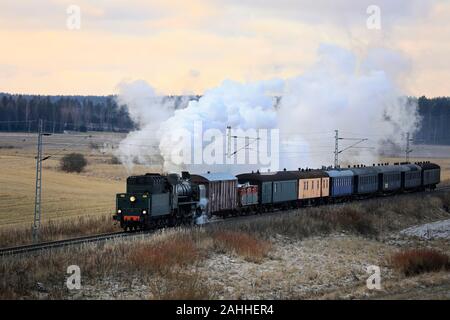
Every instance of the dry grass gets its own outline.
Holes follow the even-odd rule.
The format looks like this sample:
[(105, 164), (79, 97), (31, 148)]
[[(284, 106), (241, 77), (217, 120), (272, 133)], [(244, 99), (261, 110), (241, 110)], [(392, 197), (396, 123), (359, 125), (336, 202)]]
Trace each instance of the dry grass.
[[(41, 283), (47, 293), (46, 298), (53, 299), (59, 299), (69, 296), (69, 292), (65, 287), (66, 267), (74, 264), (79, 265), (82, 272), (82, 285), (88, 283), (95, 284), (99, 279), (108, 278), (118, 279), (123, 283), (131, 283), (135, 280), (148, 286), (150, 293), (149, 297), (153, 299), (209, 299), (216, 296), (216, 288), (209, 285), (201, 273), (197, 271), (202, 262), (210, 255), (221, 250), (215, 245), (219, 242), (228, 250), (242, 254), (252, 260), (261, 260), (267, 251), (270, 245), (264, 241), (257, 240), (250, 235), (224, 232), (216, 238), (210, 232), (200, 228), (180, 229), (162, 230), (141, 240), (117, 241), (44, 251), (36, 255), (13, 256), (2, 258), (0, 262), (0, 299), (38, 298), (40, 294), (37, 289), (37, 284)], [(256, 255), (248, 250), (255, 250)]]
[[(107, 180), (84, 176), (74, 173), (66, 173), (56, 170), (58, 162), (53, 160), (54, 170), (43, 170), (42, 194), (42, 217), (44, 221), (57, 218), (67, 218), (77, 216), (112, 213), (115, 207), (115, 194), (123, 191), (125, 187), (123, 182)], [(30, 226), (33, 220), (34, 208), (35, 173), (35, 164), (32, 158), (27, 159), (11, 156), (0, 155), (0, 167), (2, 168), (0, 176), (0, 225), (22, 224)]]
[(194, 263), (200, 259), (200, 253), (191, 237), (182, 234), (161, 241), (156, 243), (147, 243), (137, 247), (130, 251), (129, 256), (129, 261), (135, 268), (142, 269), (151, 272), (155, 272), (165, 274), (176, 267), (181, 268)]
[(343, 232), (373, 238), (383, 237), (391, 232), (400, 230), (410, 226), (446, 218), (450, 216), (449, 212), (445, 211), (442, 196), (418, 195), (403, 195), (392, 198), (381, 198), (339, 205), (308, 208), (303, 208), (296, 211), (278, 213), (269, 216), (255, 217), (246, 221), (230, 222), (228, 228), (237, 231), (241, 231), (267, 238), (275, 234), (279, 234), (296, 239), (302, 239), (313, 236), (322, 236)]
[[(57, 134), (45, 138), (46, 145), (44, 155), (54, 154), (60, 152), (66, 144), (72, 146), (66, 151), (43, 162), (42, 203), (42, 217), (43, 221), (59, 218), (63, 219), (87, 215), (101, 215), (114, 212), (115, 207), (115, 194), (125, 190), (125, 178), (131, 174), (141, 174), (147, 172), (154, 172), (156, 168), (147, 168), (137, 164), (130, 173), (123, 165), (110, 164), (111, 155), (99, 150), (89, 148), (90, 142), (101, 145), (107, 142), (118, 141), (124, 134), (102, 133), (89, 133), (93, 138), (84, 138), (79, 135)], [(6, 145), (13, 145), (14, 149), (0, 149), (0, 226), (9, 225), (20, 225), (30, 228), (33, 221), (35, 185), (35, 170), (36, 136), (32, 134), (9, 133), (0, 133), (0, 140)], [(63, 155), (72, 152), (78, 152), (84, 155), (89, 162), (82, 173), (66, 173), (60, 171), (59, 160)]]
[(450, 270), (450, 257), (447, 255), (433, 249), (411, 249), (396, 253), (390, 257), (390, 262), (394, 268), (401, 272), (406, 276), (411, 276), (428, 272), (437, 272), (445, 270)]
[[(39, 240), (43, 242), (50, 241), (79, 236), (104, 233), (119, 231), (121, 230), (118, 225), (113, 224), (112, 215), (98, 215), (94, 216), (89, 216), (73, 217), (66, 219), (61, 219), (51, 220), (43, 223), (40, 229)], [(0, 227), (0, 247), (5, 247), (31, 243), (32, 239), (31, 227), (26, 227), (18, 225), (20, 226), (4, 227)]]
[(245, 260), (253, 262), (261, 262), (267, 255), (271, 248), (271, 244), (267, 241), (256, 238), (256, 237), (246, 233), (234, 231), (225, 231), (217, 231), (213, 233), (213, 237), (216, 248), (220, 251), (226, 252), (235, 253), (244, 258)]
[(214, 291), (206, 283), (206, 281), (198, 272), (190, 273), (183, 271), (179, 272), (172, 272), (166, 277), (161, 279), (159, 278), (155, 279), (149, 283), (151, 294), (150, 298), (157, 300), (204, 300), (213, 299), (216, 297)]

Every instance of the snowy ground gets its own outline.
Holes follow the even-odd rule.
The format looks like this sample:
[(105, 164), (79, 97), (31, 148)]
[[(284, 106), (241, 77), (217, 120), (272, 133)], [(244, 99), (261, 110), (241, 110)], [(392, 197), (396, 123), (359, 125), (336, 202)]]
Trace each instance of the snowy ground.
[(400, 234), (407, 236), (423, 238), (428, 240), (435, 239), (450, 239), (450, 219), (435, 222), (421, 225), (408, 228), (401, 231)]

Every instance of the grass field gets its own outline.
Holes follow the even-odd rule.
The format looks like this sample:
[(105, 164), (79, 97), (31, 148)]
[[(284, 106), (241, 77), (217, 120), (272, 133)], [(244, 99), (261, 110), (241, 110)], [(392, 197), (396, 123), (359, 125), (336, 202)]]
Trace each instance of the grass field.
[[(42, 221), (89, 215), (97, 215), (112, 214), (115, 207), (115, 193), (125, 192), (125, 180), (128, 175), (136, 173), (143, 173), (153, 169), (149, 169), (137, 165), (132, 172), (127, 172), (123, 165), (117, 164), (110, 164), (111, 155), (102, 152), (101, 149), (93, 148), (93, 144), (101, 146), (105, 142), (120, 138), (119, 135), (91, 134), (92, 138), (84, 138), (79, 135), (66, 134), (45, 137), (45, 155), (58, 154), (43, 163), (42, 202)], [(31, 225), (34, 214), (34, 209), (36, 165), (34, 160), (36, 138), (32, 135), (15, 133), (11, 134), (2, 133), (0, 139), (0, 226), (11, 225)], [(71, 152), (82, 152), (88, 160), (88, 165), (82, 173), (66, 173), (59, 170), (59, 159), (65, 154)]]
[[(101, 147), (115, 145), (125, 135), (116, 133), (78, 133), (76, 134), (57, 134), (44, 138), (46, 155), (57, 154), (43, 163), (42, 204), (42, 222), (57, 219), (70, 218), (88, 215), (99, 215), (112, 214), (115, 207), (115, 194), (125, 190), (125, 180), (128, 175), (159, 171), (158, 167), (148, 168), (138, 165), (134, 167), (132, 172), (127, 172), (124, 166), (117, 164), (111, 164), (111, 155)], [(36, 135), (23, 133), (0, 133), (0, 227), (10, 225), (30, 226), (33, 220), (35, 189), (35, 169)], [(443, 170), (442, 175), (443, 180), (450, 179), (450, 147), (433, 147), (421, 146), (418, 150), (422, 158), (411, 158), (412, 161), (428, 160), (440, 164)], [(59, 170), (59, 160), (63, 154), (76, 151), (82, 153), (88, 158), (88, 165), (82, 173), (78, 174), (66, 173)], [(392, 162), (403, 161), (403, 158), (386, 158), (379, 160)]]

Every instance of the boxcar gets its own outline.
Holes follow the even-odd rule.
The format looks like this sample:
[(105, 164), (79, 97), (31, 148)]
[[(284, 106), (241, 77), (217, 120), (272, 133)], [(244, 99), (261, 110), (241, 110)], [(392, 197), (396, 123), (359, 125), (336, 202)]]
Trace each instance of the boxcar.
[(327, 198), (329, 195), (329, 176), (325, 171), (321, 170), (310, 170), (306, 169), (300, 170), (295, 171), (288, 171), (288, 173), (294, 174), (298, 181), (298, 200), (304, 200), (320, 198)]
[(206, 197), (208, 201), (205, 210), (208, 215), (219, 213), (227, 213), (236, 210), (238, 201), (237, 200), (237, 178), (228, 173), (208, 173), (191, 175), (190, 179), (194, 183), (204, 185), (206, 190)]
[(372, 167), (368, 167), (354, 168), (356, 167), (348, 169), (353, 172), (354, 176), (354, 185), (353, 183), (354, 193), (357, 194), (363, 195), (365, 194), (376, 193), (378, 190), (378, 172)]
[(420, 162), (416, 164), (419, 165), (422, 169), (422, 187), (427, 188), (433, 188), (438, 184), (440, 183), (440, 166), (436, 164), (428, 162)]
[(379, 178), (378, 181), (378, 188), (379, 192), (391, 192), (399, 190), (401, 187), (401, 170), (400, 166), (396, 165), (382, 165), (373, 167), (378, 173)]
[(258, 197), (261, 204), (275, 204), (281, 202), (297, 201), (297, 180), (296, 176), (286, 171), (278, 171), (280, 172), (269, 173), (262, 173), (258, 172), (254, 173), (248, 173), (237, 175), (239, 183), (248, 183), (258, 186)]
[(421, 185), (422, 170), (420, 166), (413, 164), (406, 163), (401, 165), (402, 168), (401, 173), (401, 185), (402, 189), (407, 190), (419, 188)]
[(343, 169), (343, 170), (334, 169), (326, 171), (330, 178), (330, 196), (334, 198), (344, 197), (352, 195), (353, 191), (354, 177), (354, 173), (350, 170)]
[(256, 205), (259, 203), (258, 200), (258, 186), (256, 185), (251, 185), (248, 183), (244, 184), (242, 184), (238, 185), (238, 198), (239, 206), (243, 207), (247, 206)]

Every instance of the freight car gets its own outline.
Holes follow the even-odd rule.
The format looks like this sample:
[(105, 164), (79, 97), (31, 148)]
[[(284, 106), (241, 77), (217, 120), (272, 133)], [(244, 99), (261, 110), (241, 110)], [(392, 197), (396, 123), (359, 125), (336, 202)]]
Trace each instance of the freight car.
[(331, 202), (341, 202), (359, 198), (430, 189), (434, 189), (440, 181), (440, 167), (436, 164), (428, 162), (413, 163), (401, 163), (366, 166), (360, 165), (345, 169), (337, 168), (324, 168), (320, 170), (302, 169), (290, 171), (242, 173), (236, 176), (226, 173), (208, 173), (191, 175), (187, 172), (182, 172), (181, 178), (178, 174), (161, 175), (157, 174), (148, 174), (140, 176), (132, 176), (127, 179), (127, 191), (116, 195), (116, 212), (113, 218), (126, 230), (145, 229), (199, 221), (198, 217), (225, 216), (294, 208)]
[(231, 174), (225, 173), (215, 173), (207, 172), (209, 173), (191, 175), (190, 180), (192, 184), (204, 186), (206, 191), (206, 204), (205, 213), (209, 218), (214, 213), (216, 214), (227, 215), (237, 210), (237, 200), (238, 196), (237, 191), (237, 178)]

